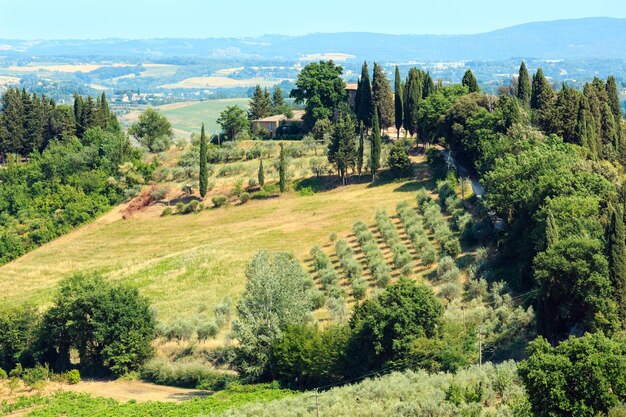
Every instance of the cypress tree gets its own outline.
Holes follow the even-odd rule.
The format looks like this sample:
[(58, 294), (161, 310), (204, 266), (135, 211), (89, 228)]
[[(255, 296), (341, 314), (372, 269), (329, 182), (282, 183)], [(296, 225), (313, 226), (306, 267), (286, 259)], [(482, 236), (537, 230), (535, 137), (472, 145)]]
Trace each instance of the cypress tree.
[[(605, 102), (603, 106), (601, 115), (602, 119), (603, 145), (603, 149), (609, 149), (612, 147), (616, 152), (620, 152), (620, 143), (614, 116), (609, 104)], [(609, 156), (605, 151), (605, 157)]]
[(81, 138), (85, 129), (83, 129), (83, 109), (84, 105), (83, 98), (78, 93), (74, 93), (74, 117), (76, 125), (76, 133), (77, 137)]
[(462, 85), (468, 87), (468, 89), (470, 93), (479, 92), (480, 90), (479, 86), (475, 77), (473, 73), (469, 68), (465, 73), (462, 79)]
[(404, 120), (404, 126), (409, 132), (411, 136), (417, 132), (417, 122), (419, 107), (422, 97), (422, 91), (423, 85), (421, 72), (415, 68), (411, 68), (409, 72), (406, 83), (406, 88), (404, 100), (405, 105), (404, 110), (405, 115)]
[(392, 126), (394, 122), (394, 107), (393, 96), (389, 81), (386, 77), (383, 68), (374, 62), (374, 71), (372, 91), (372, 106), (377, 109), (380, 127), (386, 129)]
[(267, 89), (262, 89), (260, 85), (257, 85), (250, 101), (248, 115), (249, 119), (252, 120), (260, 119), (269, 116), (271, 113), (271, 102), (270, 95)]
[(363, 122), (366, 128), (372, 128), (372, 118), (373, 114), (372, 109), (372, 90), (367, 62), (364, 62), (362, 69), (359, 96), (358, 112), (357, 117), (358, 121)]
[(427, 72), (423, 78), (422, 98), (426, 98), (432, 94), (436, 91), (436, 88), (433, 80), (430, 74)]
[(544, 132), (549, 132), (553, 123), (553, 106), (555, 98), (555, 93), (547, 79), (545, 77), (541, 68), (539, 68), (533, 78), (531, 100), (531, 108), (535, 110), (535, 122)]
[(201, 197), (204, 198), (207, 192), (208, 182), (208, 172), (207, 157), (208, 147), (207, 138), (205, 132), (204, 124), (203, 123), (201, 128), (200, 143), (200, 151), (199, 174), (199, 189)]
[(550, 212), (546, 220), (546, 239), (547, 247), (551, 246), (559, 240), (559, 230), (553, 215)]
[(361, 80), (359, 77), (357, 80), (357, 89), (355, 94), (354, 105), (354, 113), (358, 121), (360, 99), (362, 88), (361, 84)]
[(533, 78), (531, 94), (531, 108), (539, 110), (543, 110), (548, 109), (552, 105), (554, 98), (554, 92), (550, 84), (544, 75), (542, 68), (539, 68)]
[(517, 98), (521, 101), (526, 105), (530, 105), (530, 103), (532, 92), (529, 75), (527, 69), (525, 62), (522, 61), (519, 71), (518, 83), (517, 94)]
[(108, 103), (106, 96), (104, 91), (101, 96), (99, 101), (98, 112), (99, 125), (105, 130), (109, 128), (112, 120), (110, 109)]
[(400, 131), (402, 127), (403, 123), (404, 110), (403, 87), (399, 69), (396, 65), (395, 72), (394, 89), (395, 95), (394, 99), (395, 111), (395, 126), (397, 130), (397, 138), (399, 139), (400, 135)]
[(595, 128), (593, 125), (593, 119), (589, 112), (589, 105), (587, 99), (583, 96), (579, 109), (576, 130), (577, 143), (587, 151), (589, 158), (597, 161), (598, 155), (596, 147)]
[(265, 182), (264, 181), (264, 174), (263, 161), (264, 160), (260, 159), (258, 173), (258, 182), (260, 187), (263, 187)]
[(346, 184), (348, 169), (351, 168), (354, 170), (355, 163), (357, 162), (358, 153), (356, 143), (356, 130), (353, 118), (349, 115), (341, 114), (333, 127), (327, 155), (330, 163), (335, 165), (339, 176), (342, 180), (342, 185)]
[(286, 191), (286, 162), (285, 157), (284, 146), (282, 142), (280, 145), (279, 168), (279, 184), (280, 192), (282, 193)]
[(363, 166), (364, 158), (364, 140), (365, 130), (364, 126), (362, 122), (360, 122), (359, 125), (359, 141), (357, 153), (357, 171), (359, 176), (361, 175)]
[(375, 181), (376, 175), (380, 167), (381, 145), (381, 140), (380, 129), (378, 119), (377, 112), (374, 112), (372, 132), (371, 145), (371, 156), (370, 167), (372, 174), (372, 181)]
[(621, 135), (621, 124), (623, 117), (616, 82), (614, 76), (609, 76), (606, 83), (606, 89), (608, 97), (608, 103), (613, 113), (616, 124), (617, 131), (618, 135)]
[(608, 241), (609, 254), (608, 258), (609, 262), (609, 273), (615, 292), (615, 297), (619, 307), (622, 319), (626, 318), (626, 235), (624, 227), (623, 213), (621, 208), (612, 210)]

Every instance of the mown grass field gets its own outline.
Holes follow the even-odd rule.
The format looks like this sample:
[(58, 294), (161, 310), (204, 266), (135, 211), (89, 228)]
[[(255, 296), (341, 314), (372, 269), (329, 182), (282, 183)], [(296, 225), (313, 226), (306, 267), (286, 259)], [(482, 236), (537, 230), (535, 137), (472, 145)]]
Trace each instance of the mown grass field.
[(249, 100), (245, 98), (235, 98), (231, 99), (213, 100), (207, 101), (186, 103), (180, 106), (161, 106), (157, 108), (169, 119), (175, 129), (177, 129), (188, 132), (199, 132), (203, 122), (208, 133), (213, 133), (218, 131), (219, 127), (217, 121), (221, 112), (228, 106), (238, 105), (245, 109), (248, 107)]
[[(176, 135), (188, 137), (193, 132), (199, 133), (203, 122), (208, 135), (216, 132), (220, 129), (217, 123), (220, 113), (228, 106), (238, 105), (247, 110), (249, 99), (245, 98), (233, 98), (227, 99), (174, 103), (155, 107), (156, 109), (166, 116), (171, 123)], [(122, 116), (122, 124), (129, 126), (135, 122), (143, 109), (139, 109)]]
[(65, 276), (78, 272), (102, 274), (109, 278), (136, 286), (151, 299), (160, 319), (165, 320), (192, 314), (202, 307), (216, 305), (226, 296), (237, 299), (245, 287), (245, 267), (257, 250), (292, 251), (304, 263), (312, 245), (326, 243), (330, 232), (348, 232), (353, 222), (360, 219), (372, 219), (378, 207), (393, 211), (398, 200), (412, 200), (420, 181), (409, 181), (372, 186), (368, 183), (346, 186), (308, 196), (290, 192), (277, 199), (252, 201), (247, 204), (208, 210), (195, 214), (160, 217), (163, 206), (155, 206), (130, 220), (122, 220), (115, 211), (0, 268), (0, 304), (11, 307), (28, 302), (43, 307), (51, 300), (58, 281)]

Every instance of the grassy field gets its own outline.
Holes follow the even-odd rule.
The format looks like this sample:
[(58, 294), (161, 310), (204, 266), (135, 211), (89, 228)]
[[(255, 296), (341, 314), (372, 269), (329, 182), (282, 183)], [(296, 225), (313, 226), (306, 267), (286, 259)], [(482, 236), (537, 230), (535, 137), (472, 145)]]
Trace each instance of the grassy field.
[[(188, 137), (193, 132), (199, 132), (203, 122), (208, 133), (215, 133), (220, 129), (217, 123), (220, 113), (228, 106), (238, 105), (245, 109), (248, 107), (249, 99), (245, 98), (234, 98), (228, 99), (188, 102), (168, 104), (155, 107), (159, 111), (167, 117), (175, 130), (175, 135)], [(143, 109), (130, 112), (122, 117), (123, 124), (129, 126), (136, 121), (139, 115)]]
[(159, 217), (163, 207), (156, 205), (132, 220), (122, 220), (117, 210), (0, 268), (0, 304), (6, 306), (17, 305), (26, 302), (43, 305), (50, 301), (57, 283), (63, 277), (76, 272), (99, 272), (111, 278), (135, 285), (151, 299), (160, 318), (165, 320), (194, 313), (202, 306), (210, 306), (220, 302), (226, 294), (236, 299), (245, 286), (244, 272), (247, 262), (260, 249), (293, 251), (300, 260), (304, 261), (312, 245), (325, 243), (330, 232), (348, 232), (353, 222), (360, 219), (372, 219), (378, 207), (392, 211), (399, 200), (412, 200), (419, 183), (414, 181), (373, 186), (367, 184), (351, 185), (305, 197), (291, 192), (276, 200), (252, 201), (245, 205), (232, 206), (184, 216)]

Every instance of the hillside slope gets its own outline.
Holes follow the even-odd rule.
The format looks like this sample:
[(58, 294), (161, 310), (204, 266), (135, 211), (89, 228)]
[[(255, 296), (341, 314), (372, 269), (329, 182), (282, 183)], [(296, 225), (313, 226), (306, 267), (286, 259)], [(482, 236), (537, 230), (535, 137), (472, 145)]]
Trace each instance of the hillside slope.
[(245, 283), (244, 271), (247, 263), (258, 250), (265, 249), (272, 251), (286, 250), (293, 251), (300, 260), (304, 260), (312, 244), (324, 241), (329, 233), (349, 229), (354, 221), (364, 218), (372, 218), (377, 208), (392, 210), (398, 201), (412, 199), (419, 181), (372, 186), (365, 184), (351, 185), (305, 197), (290, 193), (278, 199), (250, 202), (246, 204), (205, 211), (196, 214), (159, 217), (163, 206), (154, 206), (130, 220), (122, 220), (118, 208), (102, 218), (52, 242), (0, 268), (0, 304), (9, 306), (29, 302), (40, 306), (50, 300), (57, 282), (63, 277), (76, 272), (100, 272), (113, 279), (117, 279), (137, 286), (150, 298), (161, 320), (196, 312), (200, 306), (215, 305), (227, 295), (237, 297), (243, 290)]

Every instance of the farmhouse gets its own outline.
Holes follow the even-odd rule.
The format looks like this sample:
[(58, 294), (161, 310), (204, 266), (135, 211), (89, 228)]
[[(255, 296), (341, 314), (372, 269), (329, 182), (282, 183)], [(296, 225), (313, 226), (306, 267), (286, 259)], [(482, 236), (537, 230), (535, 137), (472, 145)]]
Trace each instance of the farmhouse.
[(284, 125), (301, 125), (303, 122), (304, 110), (294, 110), (291, 118), (289, 118), (283, 114), (266, 117), (261, 119), (253, 120), (252, 124), (253, 131), (256, 135), (260, 130), (266, 130), (270, 138), (276, 136), (278, 128)]
[(345, 89), (346, 93), (347, 93), (349, 105), (353, 108), (355, 107), (356, 91), (357, 93), (358, 84), (356, 83), (347, 83)]

